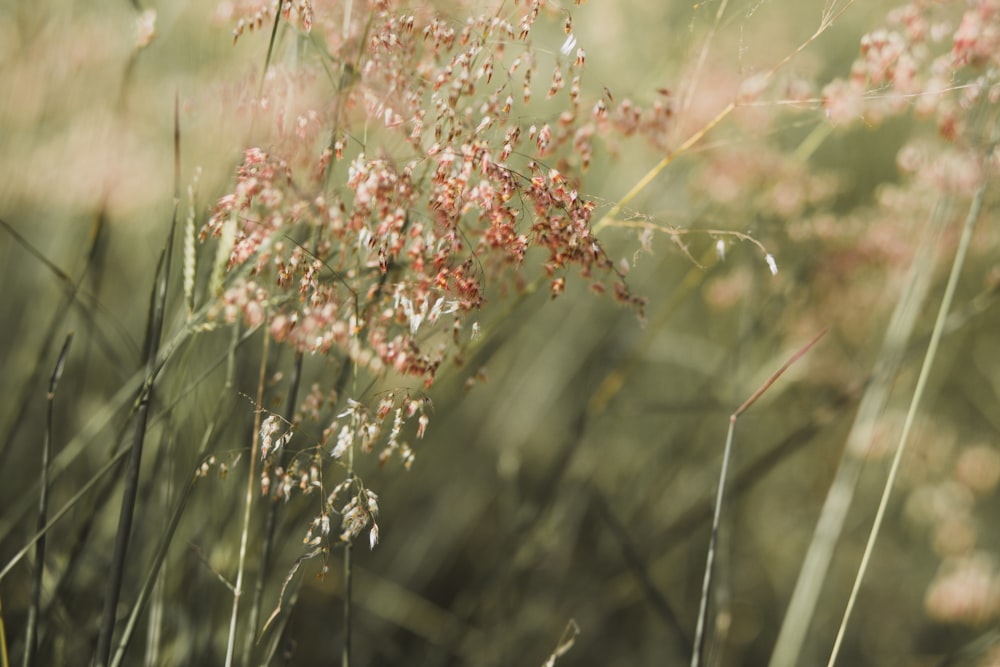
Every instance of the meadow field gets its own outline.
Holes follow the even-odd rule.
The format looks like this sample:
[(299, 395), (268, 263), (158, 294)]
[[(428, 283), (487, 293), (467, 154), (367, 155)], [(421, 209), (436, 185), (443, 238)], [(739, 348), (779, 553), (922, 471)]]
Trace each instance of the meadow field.
[(709, 0), (223, 0), (173, 3), (18, 0), (0, 7), (0, 387), (0, 665), (727, 665), (976, 666), (1000, 665), (1000, 196), (1000, 0)]

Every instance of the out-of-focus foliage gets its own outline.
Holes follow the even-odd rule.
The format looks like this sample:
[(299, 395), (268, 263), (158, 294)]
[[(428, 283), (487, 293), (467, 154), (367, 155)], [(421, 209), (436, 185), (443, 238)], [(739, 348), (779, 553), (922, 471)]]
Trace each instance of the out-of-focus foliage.
[[(1000, 620), (1000, 446), (996, 158), (1000, 88), (1000, 9), (995, 1), (838, 3), (748, 2), (285, 2), (267, 75), (262, 75), (276, 2), (174, 3), (139, 11), (126, 3), (17, 3), (0, 9), (0, 251), (4, 405), (0, 412), (0, 553), (4, 564), (32, 537), (48, 376), (66, 330), (77, 333), (58, 394), (50, 506), (62, 507), (126, 441), (155, 264), (170, 227), (174, 190), (174, 104), (179, 101), (179, 218), (166, 339), (176, 341), (159, 376), (122, 604), (130, 611), (176, 503), (195, 478), (156, 591), (125, 664), (220, 664), (224, 660), (249, 472), (254, 492), (237, 656), (289, 665), (334, 660), (344, 644), (344, 543), (353, 539), (352, 650), (354, 664), (461, 665), (543, 664), (573, 619), (581, 632), (557, 664), (683, 664), (689, 660), (727, 417), (793, 352), (826, 326), (831, 331), (739, 420), (710, 619), (709, 664), (767, 664), (834, 473), (847, 457), (864, 463), (799, 664), (826, 662), (916, 379), (964, 219), (985, 183), (984, 204), (948, 325), (839, 664), (992, 664), (998, 654), (988, 630)], [(112, 467), (49, 533), (41, 616), (41, 664), (82, 664), (91, 653), (118, 516), (120, 468)], [(877, 375), (891, 314), (915, 275), (930, 285), (892, 377)], [(8, 648), (20, 656), (31, 592), (30, 557), (0, 581)], [(844, 450), (858, 404), (874, 385), (889, 393), (862, 451)], [(263, 405), (255, 406), (265, 327), (268, 333)], [(185, 229), (203, 232), (203, 242), (185, 244)]]

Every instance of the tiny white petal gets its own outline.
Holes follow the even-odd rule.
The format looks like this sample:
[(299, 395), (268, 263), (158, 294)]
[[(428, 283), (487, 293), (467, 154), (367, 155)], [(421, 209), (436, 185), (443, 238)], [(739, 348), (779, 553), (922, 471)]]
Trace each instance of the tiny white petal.
[(345, 425), (338, 435), (338, 440), (336, 445), (331, 454), (332, 458), (336, 459), (341, 457), (353, 441), (353, 433), (348, 426)]
[(567, 37), (559, 51), (565, 56), (568, 55), (573, 49), (576, 45), (577, 41), (574, 35), (571, 32)]
[(715, 246), (717, 256), (720, 262), (725, 260), (725, 250), (726, 250), (724, 241), (722, 239), (718, 239)]
[(428, 318), (430, 322), (436, 322), (441, 313), (442, 313), (443, 307), (445, 301), (443, 297), (439, 297), (435, 302), (430, 311)]
[(772, 275), (776, 275), (778, 271), (778, 267), (774, 258), (771, 254), (767, 254), (765, 258), (768, 265), (770, 271)]

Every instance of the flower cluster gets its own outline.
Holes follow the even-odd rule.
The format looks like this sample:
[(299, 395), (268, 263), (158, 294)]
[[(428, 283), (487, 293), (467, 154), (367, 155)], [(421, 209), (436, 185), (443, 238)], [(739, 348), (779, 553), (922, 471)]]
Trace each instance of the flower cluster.
[[(220, 240), (229, 278), (220, 286), (215, 318), (267, 327), (273, 340), (307, 354), (324, 355), (382, 382), (385, 389), (378, 399), (348, 395), (343, 386), (315, 388), (296, 412), (325, 424), (318, 445), (286, 457), (289, 434), (279, 434), (274, 419), (261, 434), (261, 492), (276, 499), (324, 489), (324, 462), (334, 460), (349, 472), (328, 495), (305, 542), (328, 536), (331, 515), (342, 516), (341, 538), (350, 540), (371, 523), (371, 545), (377, 541), (375, 496), (353, 471), (353, 452), (378, 450), (380, 464), (397, 455), (408, 469), (415, 453), (403, 435), (410, 421), (416, 438), (422, 437), (429, 422), (427, 398), (414, 396), (409, 377), (429, 390), (444, 362), (459, 355), (479, 331), (477, 316), (491, 294), (509, 292), (533, 281), (547, 281), (553, 298), (561, 293), (573, 271), (594, 287), (641, 311), (643, 301), (628, 290), (621, 267), (608, 255), (590, 226), (596, 204), (581, 193), (578, 181), (592, 159), (594, 135), (663, 134), (672, 113), (667, 103), (657, 103), (648, 115), (627, 101), (609, 112), (603, 99), (586, 112), (580, 98), (585, 52), (578, 47), (569, 11), (559, 10), (565, 38), (550, 49), (533, 48), (533, 27), (548, 14), (546, 3), (535, 0), (457, 22), (422, 5), (373, 1), (355, 13), (307, 2), (282, 3), (284, 26), (321, 36), (326, 48), (290, 68), (279, 61), (264, 78), (264, 97), (253, 105), (262, 143), (246, 148), (233, 190), (218, 200), (200, 236)], [(219, 16), (235, 22), (234, 36), (274, 20), (277, 2), (223, 6)], [(534, 92), (541, 68), (551, 71), (543, 101)], [(346, 492), (352, 496), (342, 508), (335, 499)]]
[[(223, 2), (217, 7), (215, 19), (219, 22), (235, 21), (235, 25), (232, 31), (234, 43), (247, 31), (261, 30), (273, 20), (275, 10), (278, 3), (265, 0), (238, 0)], [(307, 33), (311, 30), (313, 18), (313, 8), (311, 0), (290, 0), (282, 3), (282, 13), (284, 20), (294, 23)]]
[[(259, 434), (259, 455), (262, 465), (260, 476), (260, 492), (276, 501), (289, 501), (295, 492), (323, 494), (326, 487), (324, 473), (325, 462), (331, 459), (339, 463), (356, 447), (366, 453), (372, 452), (376, 444), (380, 444), (379, 463), (384, 464), (396, 453), (408, 470), (414, 459), (414, 451), (403, 435), (407, 422), (416, 421), (415, 438), (422, 438), (429, 422), (428, 414), (429, 400), (405, 393), (388, 392), (380, 397), (376, 410), (370, 411), (364, 404), (352, 399), (347, 399), (347, 408), (335, 416), (323, 430), (319, 443), (306, 449), (288, 452), (295, 430), (275, 415), (268, 415), (261, 423)], [(347, 540), (357, 536), (368, 524), (372, 524), (372, 547), (377, 539), (377, 526), (373, 523), (377, 510), (377, 496), (355, 475), (351, 473), (325, 496), (321, 511), (313, 522), (305, 542), (312, 543), (330, 533), (330, 515), (341, 515), (343, 525), (342, 539)], [(317, 384), (304, 403), (310, 406), (311, 417), (318, 420), (324, 400)], [(353, 493), (347, 505), (338, 509), (336, 503), (345, 492)], [(199, 475), (203, 477), (215, 462), (205, 463)]]
[(921, 115), (935, 118), (941, 135), (952, 142), (966, 133), (971, 110), (982, 99), (995, 106), (1000, 99), (1000, 4), (995, 0), (977, 0), (967, 3), (916, 0), (889, 12), (886, 27), (867, 33), (861, 40), (860, 53), (852, 68), (850, 78), (834, 80), (823, 91), (825, 109), (832, 122), (842, 123), (862, 118), (873, 124), (912, 108)]

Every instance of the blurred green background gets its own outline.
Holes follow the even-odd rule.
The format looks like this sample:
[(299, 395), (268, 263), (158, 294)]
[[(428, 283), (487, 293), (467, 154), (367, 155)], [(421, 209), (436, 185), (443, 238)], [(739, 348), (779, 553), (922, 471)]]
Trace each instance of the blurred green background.
[[(862, 34), (880, 24), (892, 2), (854, 5), (778, 74), (768, 94), (734, 114), (656, 178), (620, 219), (666, 228), (648, 238), (635, 226), (612, 225), (600, 232), (611, 256), (628, 260), (630, 288), (649, 299), (644, 320), (571, 279), (565, 296), (492, 294), (481, 318), (483, 340), (462, 366), (447, 366), (430, 394), (435, 409), (411, 471), (363, 458), (358, 467), (381, 503), (379, 546), (355, 549), (355, 665), (542, 665), (572, 618), (581, 634), (557, 664), (687, 664), (694, 630), (714, 497), (729, 415), (786, 359), (826, 326), (831, 331), (738, 421), (711, 618), (710, 665), (766, 665), (804, 556), (918, 245), (938, 201), (950, 204), (933, 260), (918, 267), (931, 286), (880, 417), (800, 664), (825, 664), (853, 580), (937, 310), (970, 197), (934, 192), (896, 167), (903, 145), (937, 146), (933, 123), (914, 117), (830, 129), (818, 103), (823, 82), (848, 75)], [(6, 562), (31, 536), (48, 377), (66, 331), (77, 332), (57, 401), (55, 452), (67, 451), (52, 487), (52, 507), (60, 507), (105, 463), (127, 429), (123, 411), (103, 412), (142, 363), (139, 352), (156, 261), (169, 227), (173, 193), (173, 100), (180, 103), (182, 189), (200, 172), (195, 205), (198, 222), (229, 185), (250, 131), (248, 110), (267, 51), (267, 29), (232, 40), (224, 5), (174, 2), (156, 6), (156, 37), (137, 51), (136, 9), (127, 3), (39, 1), (0, 6), (0, 244), (3, 408), (0, 554)], [(1000, 587), (997, 479), (1000, 475), (997, 196), (989, 193), (956, 297), (958, 314), (945, 334), (839, 665), (935, 665), (997, 625)], [(176, 356), (165, 369), (151, 434), (122, 605), (130, 605), (175, 497), (202, 461), (203, 442), (230, 471), (199, 480), (168, 558), (156, 611), (162, 616), (155, 665), (220, 665), (224, 652), (233, 580), (253, 415), (260, 336), (240, 347), (232, 386), (225, 384), (229, 333), (216, 330)], [(677, 107), (674, 146), (734, 98), (744, 78), (773, 66), (814, 33), (823, 3), (733, 2), (713, 30), (718, 3), (634, 1), (567, 6), (586, 56), (585, 95), (649, 106), (668, 90)], [(53, 664), (85, 664), (92, 650), (121, 493), (110, 473), (48, 535), (43, 656)], [(341, 552), (334, 549), (321, 579), (319, 559), (305, 561), (293, 580), (302, 585), (272, 664), (327, 664), (339, 656), (343, 628)], [(663, 157), (663, 150), (639, 138), (600, 145), (580, 188), (605, 211)], [(263, 582), (264, 617), (273, 609), (317, 504), (306, 495), (281, 508), (278, 547), (270, 572), (249, 571)], [(18, 657), (31, 581), (26, 561), (0, 583), (8, 647)], [(336, 368), (324, 358), (308, 358), (304, 387), (327, 380)], [(559, 49), (563, 13), (551, 11), (537, 31)], [(455, 21), (494, 5), (468, 3), (444, 8)], [(151, 631), (143, 629), (126, 662), (141, 665)], [(724, 232), (748, 234), (774, 256), (779, 272), (771, 276), (762, 248)], [(989, 646), (954, 664), (997, 664)], [(184, 322), (177, 288), (167, 338)], [(288, 369), (292, 353), (275, 347), (271, 367)], [(799, 81), (811, 86), (800, 105), (786, 103)], [(74, 296), (47, 260), (80, 286)], [(286, 391), (286, 376), (268, 386), (275, 397)], [(339, 3), (316, 3), (315, 12), (340, 12)], [(488, 380), (465, 389), (482, 367)]]

